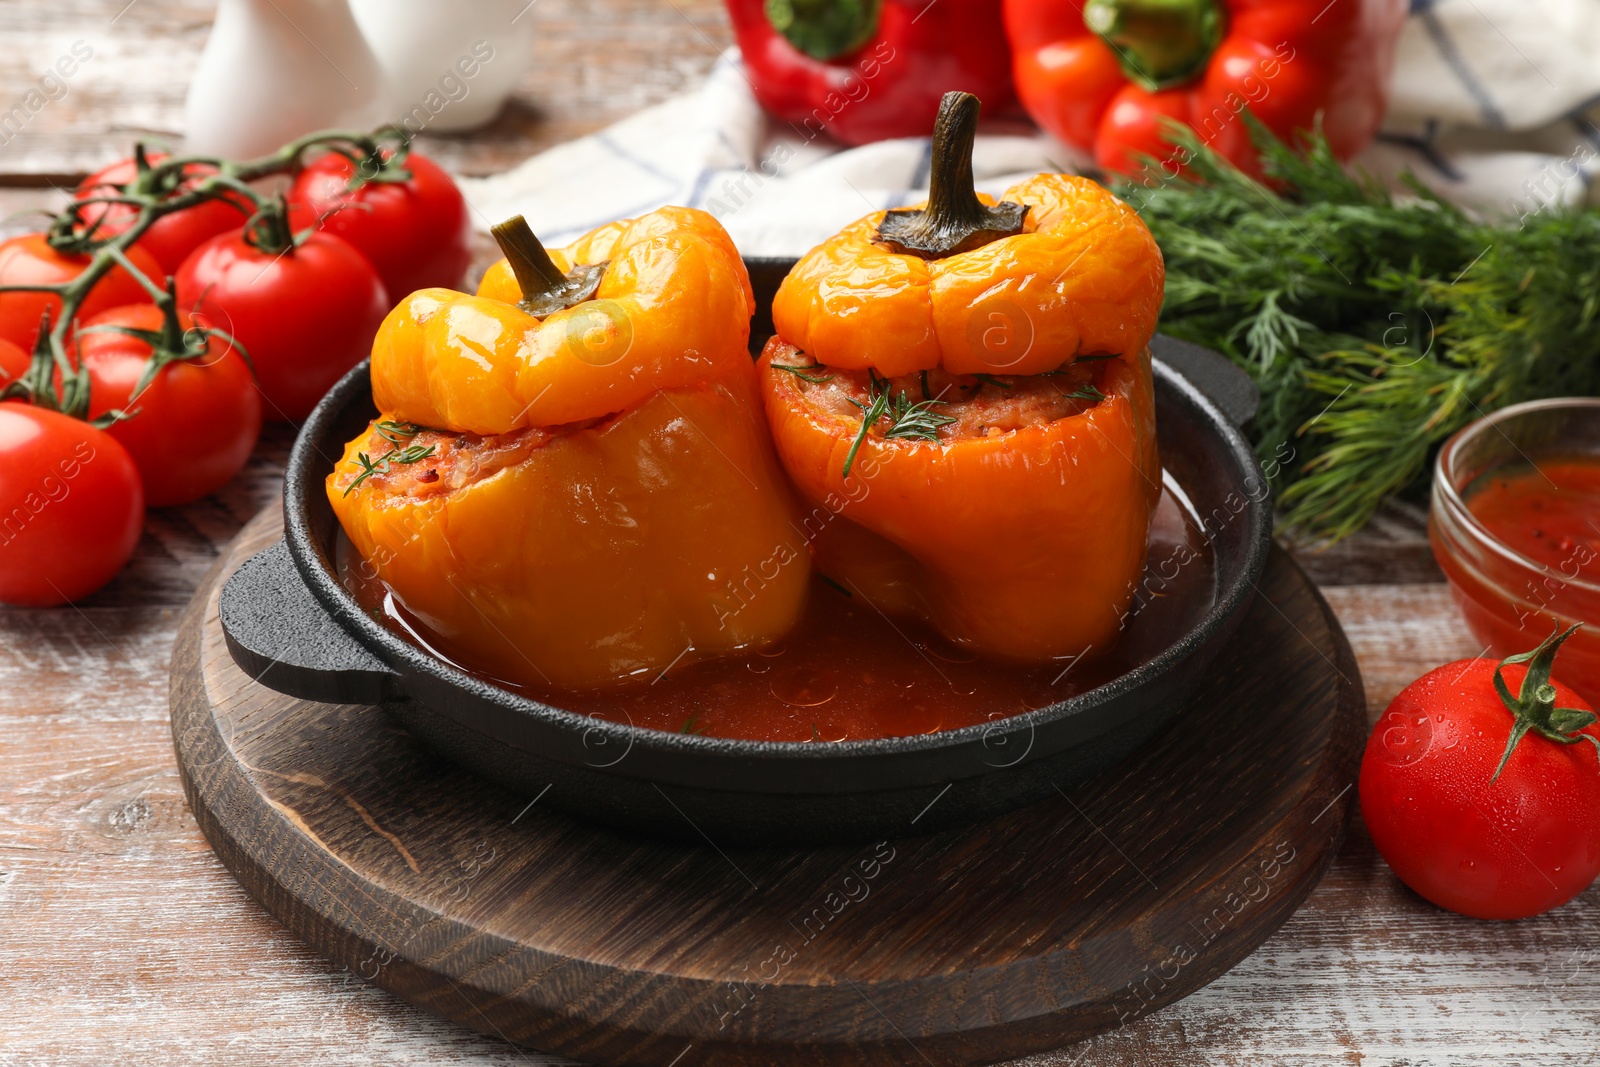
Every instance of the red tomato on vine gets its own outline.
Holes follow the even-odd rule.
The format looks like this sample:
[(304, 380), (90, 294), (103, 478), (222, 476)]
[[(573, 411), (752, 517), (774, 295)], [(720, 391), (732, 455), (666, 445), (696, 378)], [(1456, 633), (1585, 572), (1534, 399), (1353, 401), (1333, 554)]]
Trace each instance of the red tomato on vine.
[(339, 378), (369, 354), (374, 335), (391, 306), (386, 289), (369, 261), (349, 243), (328, 232), (312, 232), (298, 239), (290, 235), (282, 203), (267, 206), (247, 230), (210, 239), (185, 261), (176, 277), (178, 308), (193, 312), (196, 323), (226, 333), (250, 360), (264, 402), (263, 415), (270, 420), (301, 421)]
[(1429, 672), (1398, 694), (1370, 736), (1360, 774), (1361, 812), (1376, 847), (1401, 880), (1426, 899), (1458, 913), (1485, 919), (1522, 919), (1557, 907), (1585, 890), (1600, 873), (1600, 731), (1594, 712), (1575, 692), (1549, 676), (1557, 650), (1576, 627), (1546, 640), (1535, 650), (1497, 663), (1486, 659), (1461, 660)]
[(144, 501), (139, 475), (125, 448), (105, 433), (78, 419), (23, 403), (0, 403), (0, 602), (25, 606), (51, 606), (82, 599), (112, 579), (132, 555), (143, 525)]
[[(78, 334), (78, 359), (90, 376), (90, 419), (120, 410), (126, 416), (110, 424), (105, 431), (126, 447), (140, 473), (148, 507), (182, 504), (208, 495), (226, 485), (249, 460), (261, 427), (261, 401), (248, 365), (223, 337), (183, 328), (153, 304), (114, 308), (89, 321)], [(156, 347), (161, 350), (152, 374), (152, 356)]]
[(380, 177), (349, 189), (357, 166), (341, 154), (329, 153), (310, 165), (298, 176), (288, 196), (294, 227), (317, 226), (321, 231), (344, 238), (365, 255), (377, 270), (392, 298), (398, 300), (416, 290), (431, 287), (459, 288), (471, 260), (471, 226), (467, 204), (449, 174), (428, 159), (412, 152), (398, 165), (411, 175), (402, 181)]
[[(148, 252), (159, 266), (159, 279), (173, 274), (192, 251), (213, 236), (242, 228), (253, 210), (237, 196), (224, 199), (212, 199), (156, 219), (133, 246)], [(78, 201), (97, 196), (115, 196), (131, 183), (137, 189), (138, 180), (149, 168), (167, 158), (164, 153), (150, 153), (146, 158), (132, 157), (118, 161), (87, 177), (73, 194)], [(131, 204), (103, 203), (86, 205), (78, 213), (86, 228), (93, 227), (95, 238), (109, 238), (124, 232), (138, 218), (138, 209)], [(196, 162), (183, 167), (184, 179), (173, 192), (180, 193), (190, 190), (198, 179), (216, 172), (214, 167)]]
[(27, 372), (31, 362), (30, 354), (12, 341), (0, 337), (0, 390)]
[[(92, 260), (88, 255), (63, 254), (50, 246), (43, 233), (21, 235), (0, 244), (0, 285), (44, 285), (66, 283), (79, 276)], [(59, 317), (64, 302), (52, 292), (0, 292), (0, 336), (31, 352), (38, 335), (43, 312), (49, 308), (53, 322)], [(79, 307), (77, 315), (81, 322), (113, 306), (152, 302), (149, 292), (121, 266), (114, 267), (94, 285)], [(165, 276), (155, 258), (136, 246), (128, 251), (128, 258), (149, 280), (156, 281)]]

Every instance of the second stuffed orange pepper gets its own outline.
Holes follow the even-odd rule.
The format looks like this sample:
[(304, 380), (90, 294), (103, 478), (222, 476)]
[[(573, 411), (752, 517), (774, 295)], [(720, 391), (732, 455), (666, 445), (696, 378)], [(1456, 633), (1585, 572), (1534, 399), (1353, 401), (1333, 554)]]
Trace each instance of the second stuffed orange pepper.
[(994, 201), (973, 192), (970, 156), (979, 102), (967, 94), (949, 94), (936, 129), (931, 200), (924, 207), (871, 214), (804, 256), (785, 280), (773, 305), (777, 332), (760, 359), (768, 415), (783, 464), (813, 509), (805, 521), (819, 571), (887, 613), (923, 617), (953, 642), (996, 657), (1033, 661), (1075, 657), (1105, 649), (1115, 637), (1143, 567), (1150, 517), (1161, 493), (1148, 343), (1154, 334), (1164, 283), (1161, 253), (1138, 216), (1096, 183), (1068, 175), (1039, 175)]
[(380, 417), (351, 441), (327, 484), (328, 497), (349, 538), (428, 640), (448, 656), (503, 681), (541, 688), (590, 689), (776, 640), (791, 628), (803, 608), (810, 568), (794, 498), (773, 451), (747, 346), (752, 299), (742, 262), (718, 222), (701, 211), (667, 208), (596, 230), (566, 249), (545, 252), (520, 218), (495, 229), (508, 258), (490, 269), (476, 296), (436, 288), (414, 292), (390, 314), (374, 343), (371, 380)]

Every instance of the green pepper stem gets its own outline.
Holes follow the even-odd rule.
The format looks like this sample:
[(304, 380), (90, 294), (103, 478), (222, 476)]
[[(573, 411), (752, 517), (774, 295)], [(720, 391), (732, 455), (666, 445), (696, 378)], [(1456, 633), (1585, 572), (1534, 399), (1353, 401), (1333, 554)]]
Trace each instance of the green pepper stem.
[(771, 26), (799, 51), (817, 60), (827, 62), (849, 54), (861, 48), (877, 34), (881, 15), (881, 0), (765, 0), (765, 13)]
[(1155, 92), (1187, 84), (1202, 76), (1225, 32), (1225, 15), (1217, 0), (1088, 0), (1083, 7), (1083, 20), (1088, 29), (1103, 39), (1114, 51), (1126, 77), (1148, 91)]
[(491, 227), (491, 233), (508, 261), (525, 298), (552, 295), (566, 284), (566, 277), (557, 267), (522, 215), (518, 215)]
[(1008, 200), (986, 206), (976, 195), (972, 166), (972, 153), (981, 103), (975, 95), (952, 91), (943, 96), (932, 140), (929, 201), (925, 208), (889, 210), (877, 231), (877, 239), (897, 252), (933, 259), (964, 252), (1023, 231), (1028, 207)]

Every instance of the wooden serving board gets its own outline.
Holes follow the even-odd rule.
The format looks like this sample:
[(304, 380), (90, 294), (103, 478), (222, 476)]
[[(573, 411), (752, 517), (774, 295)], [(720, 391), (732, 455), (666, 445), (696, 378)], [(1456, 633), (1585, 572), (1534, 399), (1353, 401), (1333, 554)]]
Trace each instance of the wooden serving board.
[(1212, 981), (1261, 944), (1308, 895), (1332, 860), (1349, 818), (1365, 722), (1361, 681), (1349, 647), (1327, 605), (1288, 556), (1276, 548), (1245, 622), (1174, 726), (1143, 754), (1046, 802), (967, 829), (873, 845), (804, 850), (730, 850), (656, 842), (589, 825), (470, 777), (427, 751), (375, 707), (299, 702), (256, 685), (232, 663), (217, 620), (217, 592), (229, 572), (280, 535), (281, 514), (270, 508), (242, 531), (189, 606), (173, 652), (171, 722), (185, 790), (202, 832), (245, 888), (314, 949), (396, 995), (477, 1030), (593, 1063), (654, 1065), (981, 1064), (1027, 1055), (1120, 1027)]

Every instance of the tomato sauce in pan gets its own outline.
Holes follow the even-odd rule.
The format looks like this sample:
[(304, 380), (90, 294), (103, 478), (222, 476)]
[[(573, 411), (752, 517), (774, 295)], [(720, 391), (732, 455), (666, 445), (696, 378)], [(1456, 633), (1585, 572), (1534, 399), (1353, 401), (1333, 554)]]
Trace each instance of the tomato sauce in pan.
[[(729, 657), (656, 671), (601, 691), (546, 690), (487, 679), (522, 695), (577, 712), (647, 728), (753, 740), (821, 742), (918, 735), (990, 722), (1049, 705), (1104, 683), (1157, 655), (1190, 629), (1215, 602), (1215, 565), (1206, 535), (1169, 477), (1152, 522), (1146, 572), (1116, 645), (1102, 655), (1036, 665), (997, 662), (952, 645), (925, 624), (888, 617), (816, 575), (803, 621), (778, 645)], [(402, 637), (446, 661), (423, 626), (400, 608), (341, 533), (335, 550), (340, 578), (364, 608)]]

